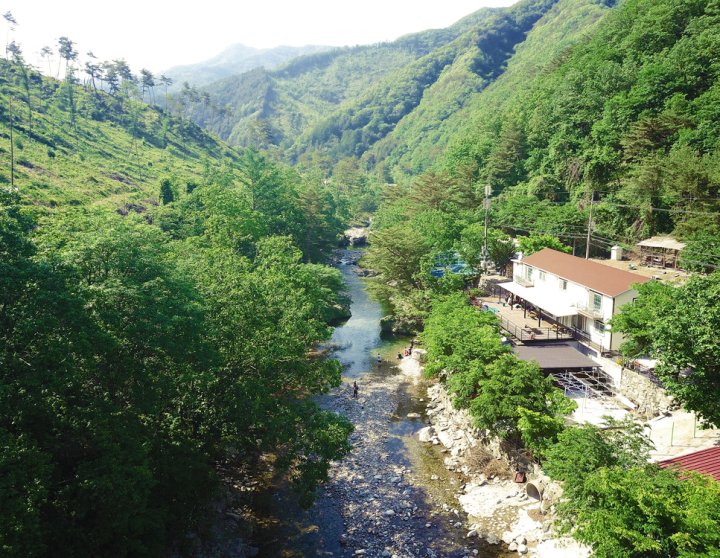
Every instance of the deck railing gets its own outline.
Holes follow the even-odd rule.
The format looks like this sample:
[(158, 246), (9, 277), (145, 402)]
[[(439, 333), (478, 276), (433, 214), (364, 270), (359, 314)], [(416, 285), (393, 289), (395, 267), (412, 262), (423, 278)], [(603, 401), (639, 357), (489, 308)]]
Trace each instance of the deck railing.
[(518, 325), (500, 314), (498, 316), (502, 329), (518, 340), (525, 342), (556, 340), (572, 340), (573, 336), (571, 331), (563, 326), (549, 327), (530, 327)]

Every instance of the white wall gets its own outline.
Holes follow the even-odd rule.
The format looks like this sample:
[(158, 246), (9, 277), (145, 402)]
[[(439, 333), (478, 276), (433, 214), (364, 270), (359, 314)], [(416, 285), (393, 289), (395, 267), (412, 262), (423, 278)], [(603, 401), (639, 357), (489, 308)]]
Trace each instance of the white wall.
[[(583, 305), (588, 308), (592, 307), (592, 295), (593, 291), (582, 285), (567, 280), (567, 290), (561, 290), (561, 279), (557, 276), (548, 272), (544, 272), (544, 279), (540, 270), (534, 267), (532, 273), (533, 288), (538, 291), (538, 297), (549, 298), (560, 305), (569, 306)], [(631, 290), (614, 298), (602, 294), (602, 302), (601, 307), (602, 321), (606, 324), (604, 333), (596, 330), (593, 318), (586, 317), (586, 331), (593, 342), (603, 347), (604, 350), (615, 350), (623, 340), (620, 334), (613, 335), (607, 323), (621, 305), (631, 301), (637, 295), (636, 291)], [(526, 264), (519, 262), (514, 262), (513, 268), (514, 276), (526, 278)], [(571, 325), (571, 318), (560, 320), (565, 325)]]
[[(618, 314), (622, 305), (631, 303), (639, 295), (635, 289), (628, 290), (615, 298), (615, 304), (613, 314), (614, 315)], [(618, 350), (624, 339), (624, 334), (617, 332), (613, 332), (612, 335), (611, 350)]]

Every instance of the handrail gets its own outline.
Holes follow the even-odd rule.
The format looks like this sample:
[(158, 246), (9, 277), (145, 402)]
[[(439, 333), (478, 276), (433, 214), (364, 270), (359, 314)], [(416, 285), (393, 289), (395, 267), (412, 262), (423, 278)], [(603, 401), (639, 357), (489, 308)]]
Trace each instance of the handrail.
[(566, 340), (573, 339), (573, 335), (570, 332), (569, 328), (562, 326), (556, 328), (548, 327), (543, 328), (537, 327), (527, 327), (519, 326), (503, 316), (499, 316), (501, 328), (520, 341), (562, 340)]

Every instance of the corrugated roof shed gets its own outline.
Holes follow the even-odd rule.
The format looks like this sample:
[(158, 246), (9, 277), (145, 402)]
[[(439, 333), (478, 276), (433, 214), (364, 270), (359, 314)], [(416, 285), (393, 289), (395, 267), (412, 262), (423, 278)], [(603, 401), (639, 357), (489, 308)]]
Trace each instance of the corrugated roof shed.
[(547, 345), (520, 345), (513, 347), (513, 351), (521, 360), (538, 362), (542, 370), (574, 369), (595, 368), (599, 365), (582, 353), (571, 346), (566, 344), (551, 344)]
[(720, 447), (714, 447), (659, 462), (660, 466), (665, 468), (670, 467), (676, 468), (683, 471), (691, 471), (712, 476), (715, 480), (720, 481)]
[(631, 289), (633, 284), (644, 283), (650, 280), (650, 278), (574, 256), (548, 248), (545, 248), (525, 258), (521, 262), (587, 287), (597, 292), (613, 297), (617, 296)]
[(675, 238), (666, 236), (655, 236), (637, 243), (638, 246), (654, 248), (660, 248), (681, 251), (685, 246), (685, 244), (676, 240)]

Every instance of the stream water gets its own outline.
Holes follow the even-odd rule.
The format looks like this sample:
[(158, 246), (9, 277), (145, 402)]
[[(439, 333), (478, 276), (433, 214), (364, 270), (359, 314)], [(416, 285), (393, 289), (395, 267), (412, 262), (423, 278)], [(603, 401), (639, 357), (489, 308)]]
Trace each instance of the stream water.
[[(424, 424), (426, 383), (399, 382), (398, 404), (386, 437), (373, 450), (387, 455), (387, 466), (404, 467), (410, 472), (415, 489), (409, 497), (417, 508), (433, 521), (431, 530), (421, 514), (407, 522), (404, 527), (418, 532), (428, 546), (444, 549), (435, 556), (460, 557), (474, 554), (466, 547), (465, 526), (459, 523), (463, 514), (452, 510), (458, 506), (454, 496), (463, 480), (456, 475), (448, 472), (443, 465), (443, 456), (436, 447), (420, 444), (413, 435)], [(252, 536), (253, 542), (259, 549), (259, 556), (268, 558), (287, 557), (328, 556), (343, 557), (353, 555), (353, 550), (340, 542), (348, 527), (347, 517), (343, 517), (342, 491), (330, 484), (319, 491), (315, 505), (309, 510), (303, 510), (298, 504), (290, 488), (281, 482), (264, 492), (257, 494), (253, 503), (259, 522)], [(381, 338), (380, 320), (383, 314), (381, 306), (368, 296), (364, 281), (356, 274), (349, 254), (350, 263), (340, 265), (352, 302), (350, 320), (336, 328), (330, 341), (331, 355), (343, 364), (344, 390), (354, 380), (370, 383), (399, 373), (394, 364), (396, 355), (408, 342), (406, 338)], [(486, 558), (505, 556), (500, 549), (475, 540), (474, 555)], [(328, 406), (333, 395), (320, 398), (320, 405)], [(406, 418), (410, 413), (419, 413), (421, 418)], [(382, 356), (383, 366), (376, 363), (378, 353)], [(426, 556), (422, 551), (407, 555)]]

